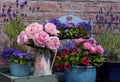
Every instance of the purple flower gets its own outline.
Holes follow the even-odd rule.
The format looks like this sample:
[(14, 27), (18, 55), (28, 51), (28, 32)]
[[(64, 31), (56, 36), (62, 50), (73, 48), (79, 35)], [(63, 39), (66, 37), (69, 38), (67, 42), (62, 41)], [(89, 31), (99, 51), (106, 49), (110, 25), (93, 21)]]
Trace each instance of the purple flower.
[(98, 20), (99, 15), (97, 13), (96, 18), (97, 22), (99, 19)]
[(33, 8), (29, 7), (29, 11), (30, 10)]
[(74, 26), (74, 24), (72, 23), (66, 23), (66, 28), (70, 28)]
[(41, 9), (39, 8), (41, 7), (37, 7), (37, 10)]
[(17, 16), (15, 12), (13, 12), (13, 16), (16, 17)]
[(9, 12), (8, 16), (11, 17), (11, 14)]
[(14, 49), (10, 48), (10, 49), (3, 50), (2, 53), (1, 57), (5, 59), (6, 60), (10, 60), (12, 56), (13, 57), (14, 57), (18, 59), (25, 59), (30, 60), (32, 58), (26, 53), (24, 53), (19, 50)]
[(24, 14), (22, 12), (21, 16), (24, 17)]
[(20, 0), (16, 0), (17, 4), (19, 1)]
[(5, 60), (9, 60), (11, 55), (11, 53), (12, 55), (15, 50), (16, 49), (10, 49), (12, 48), (4, 50), (2, 52), (1, 58), (2, 56)]
[(81, 22), (76, 25), (80, 28), (82, 28), (87, 30), (91, 30), (91, 27), (90, 22), (86, 23), (87, 22), (82, 22), (81, 24)]
[(7, 5), (3, 5), (4, 9), (6, 6)]
[(5, 20), (3, 21), (8, 22), (8, 19), (6, 18), (3, 19)]
[(25, 54), (25, 58), (29, 60), (32, 58), (27, 54)]
[(48, 22), (53, 23), (55, 24), (58, 29), (65, 26), (65, 24), (62, 24), (58, 19), (50, 18), (48, 21)]
[(6, 17), (6, 13), (5, 15), (4, 13), (0, 16), (5, 17)]
[(4, 7), (2, 10), (2, 13), (4, 13), (5, 9), (4, 11)]
[(19, 50), (17, 50), (13, 52), (13, 55), (17, 57), (19, 56), (17, 55), (23, 53)]
[(25, 1), (24, 4), (27, 5), (27, 1)]
[(67, 30), (66, 28), (64, 32), (66, 33), (69, 32), (68, 28)]
[(21, 10), (24, 6), (24, 4), (21, 4), (20, 6)]
[(106, 58), (110, 53), (109, 52), (105, 52), (104, 55)]
[(16, 7), (20, 6), (19, 5), (19, 3), (16, 3)]
[(7, 13), (10, 13), (11, 11), (11, 6), (10, 6), (7, 11)]

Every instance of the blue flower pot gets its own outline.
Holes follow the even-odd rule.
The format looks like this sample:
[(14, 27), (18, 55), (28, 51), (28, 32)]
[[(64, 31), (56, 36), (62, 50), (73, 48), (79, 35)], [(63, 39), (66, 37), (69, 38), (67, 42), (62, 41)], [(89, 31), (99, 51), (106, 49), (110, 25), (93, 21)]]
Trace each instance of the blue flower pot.
[(12, 75), (20, 77), (27, 76), (30, 74), (31, 68), (31, 63), (30, 63), (23, 65), (12, 62), (10, 64), (10, 72)]
[(65, 81), (68, 82), (95, 82), (96, 80), (96, 67), (92, 66), (72, 66), (71, 69), (65, 72)]
[(120, 62), (115, 61), (111, 62), (113, 61), (109, 62), (105, 62), (101, 67), (101, 70), (100, 70), (102, 82), (120, 82)]

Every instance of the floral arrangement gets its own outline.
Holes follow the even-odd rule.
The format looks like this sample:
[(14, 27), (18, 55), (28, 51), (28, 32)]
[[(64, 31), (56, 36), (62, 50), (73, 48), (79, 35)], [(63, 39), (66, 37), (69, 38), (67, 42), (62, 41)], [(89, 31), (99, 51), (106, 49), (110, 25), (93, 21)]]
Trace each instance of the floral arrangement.
[(37, 49), (41, 49), (45, 50), (43, 49), (48, 49), (54, 51), (55, 51), (59, 48), (60, 44), (59, 38), (57, 37), (57, 33), (59, 33), (59, 32), (56, 28), (56, 26), (52, 23), (47, 23), (44, 25), (42, 25), (37, 23), (33, 23), (29, 25), (25, 28), (25, 30), (20, 33), (17, 40), (17, 43), (23, 45), (23, 44), (26, 45), (30, 46)]
[(58, 71), (59, 70), (63, 69), (64, 66), (65, 70), (67, 70), (72, 66), (82, 66), (80, 65), (85, 66), (98, 66), (103, 64), (104, 60), (104, 55), (103, 57), (104, 50), (101, 45), (97, 45), (96, 42), (97, 41), (93, 38), (86, 39), (80, 38), (79, 39), (75, 39), (74, 43), (75, 45), (75, 47), (71, 49), (68, 50), (68, 49), (61, 51), (63, 52), (58, 53), (57, 57), (56, 55), (55, 65)]
[(47, 20), (51, 23), (54, 23), (57, 27), (57, 28), (60, 32), (59, 37), (60, 39), (64, 39), (68, 38), (71, 39), (75, 39), (81, 37), (88, 37), (88, 34), (91, 29), (91, 27), (90, 23), (82, 22), (81, 24), (81, 22), (76, 24), (71, 22), (63, 23), (62, 24), (59, 20), (55, 19), (52, 18), (52, 19)]
[(22, 64), (26, 64), (30, 62), (31, 61), (31, 57), (26, 53), (21, 52), (20, 50), (15, 50), (17, 49), (9, 48), (11, 49), (6, 49), (2, 51), (2, 53), (1, 57), (6, 60), (10, 62), (12, 62)]

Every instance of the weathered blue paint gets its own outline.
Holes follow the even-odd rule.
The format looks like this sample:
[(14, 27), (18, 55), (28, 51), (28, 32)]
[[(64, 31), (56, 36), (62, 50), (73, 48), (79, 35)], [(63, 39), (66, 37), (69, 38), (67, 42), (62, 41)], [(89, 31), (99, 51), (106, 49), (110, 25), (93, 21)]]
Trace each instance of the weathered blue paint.
[(96, 67), (94, 66), (72, 66), (71, 69), (65, 72), (65, 81), (68, 82), (95, 82), (96, 80)]
[(32, 76), (32, 75), (24, 77), (17, 77), (10, 75), (12, 74), (6, 73), (1, 73), (0, 71), (0, 82), (58, 82), (56, 75), (52, 74), (53, 75), (39, 76)]

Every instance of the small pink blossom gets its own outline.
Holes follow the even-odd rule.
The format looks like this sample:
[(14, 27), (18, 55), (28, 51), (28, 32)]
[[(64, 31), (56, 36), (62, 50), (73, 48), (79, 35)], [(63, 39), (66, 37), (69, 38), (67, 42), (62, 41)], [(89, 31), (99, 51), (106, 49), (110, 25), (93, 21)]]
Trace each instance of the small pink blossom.
[(88, 49), (89, 50), (90, 49), (92, 45), (88, 42), (85, 42), (84, 45), (84, 49)]
[(81, 38), (75, 40), (75, 44), (78, 44), (76, 45), (81, 44), (85, 41), (85, 40)]
[(96, 52), (96, 48), (93, 46), (91, 46), (90, 51), (91, 54), (95, 54)]
[(49, 38), (49, 36), (46, 32), (42, 31), (37, 33), (34, 35), (34, 36), (33, 40), (35, 45), (39, 47), (45, 47), (47, 42)]
[(105, 53), (104, 52), (104, 50), (102, 46), (101, 45), (97, 45), (99, 46), (96, 46), (96, 51), (101, 54)]
[(25, 31), (23, 31), (18, 35), (17, 42), (19, 44), (27, 44), (29, 39)]
[(47, 43), (47, 47), (52, 50), (54, 51), (58, 49), (60, 45), (60, 42), (58, 37), (54, 36), (55, 37), (50, 37), (48, 42)]
[(29, 38), (32, 39), (35, 33), (42, 31), (43, 31), (43, 25), (37, 23), (33, 23), (31, 24), (28, 26), (27, 26), (25, 30)]
[(60, 32), (56, 29), (56, 25), (55, 25), (52, 23), (47, 23), (45, 26), (45, 31), (52, 35), (58, 35), (56, 34)]

